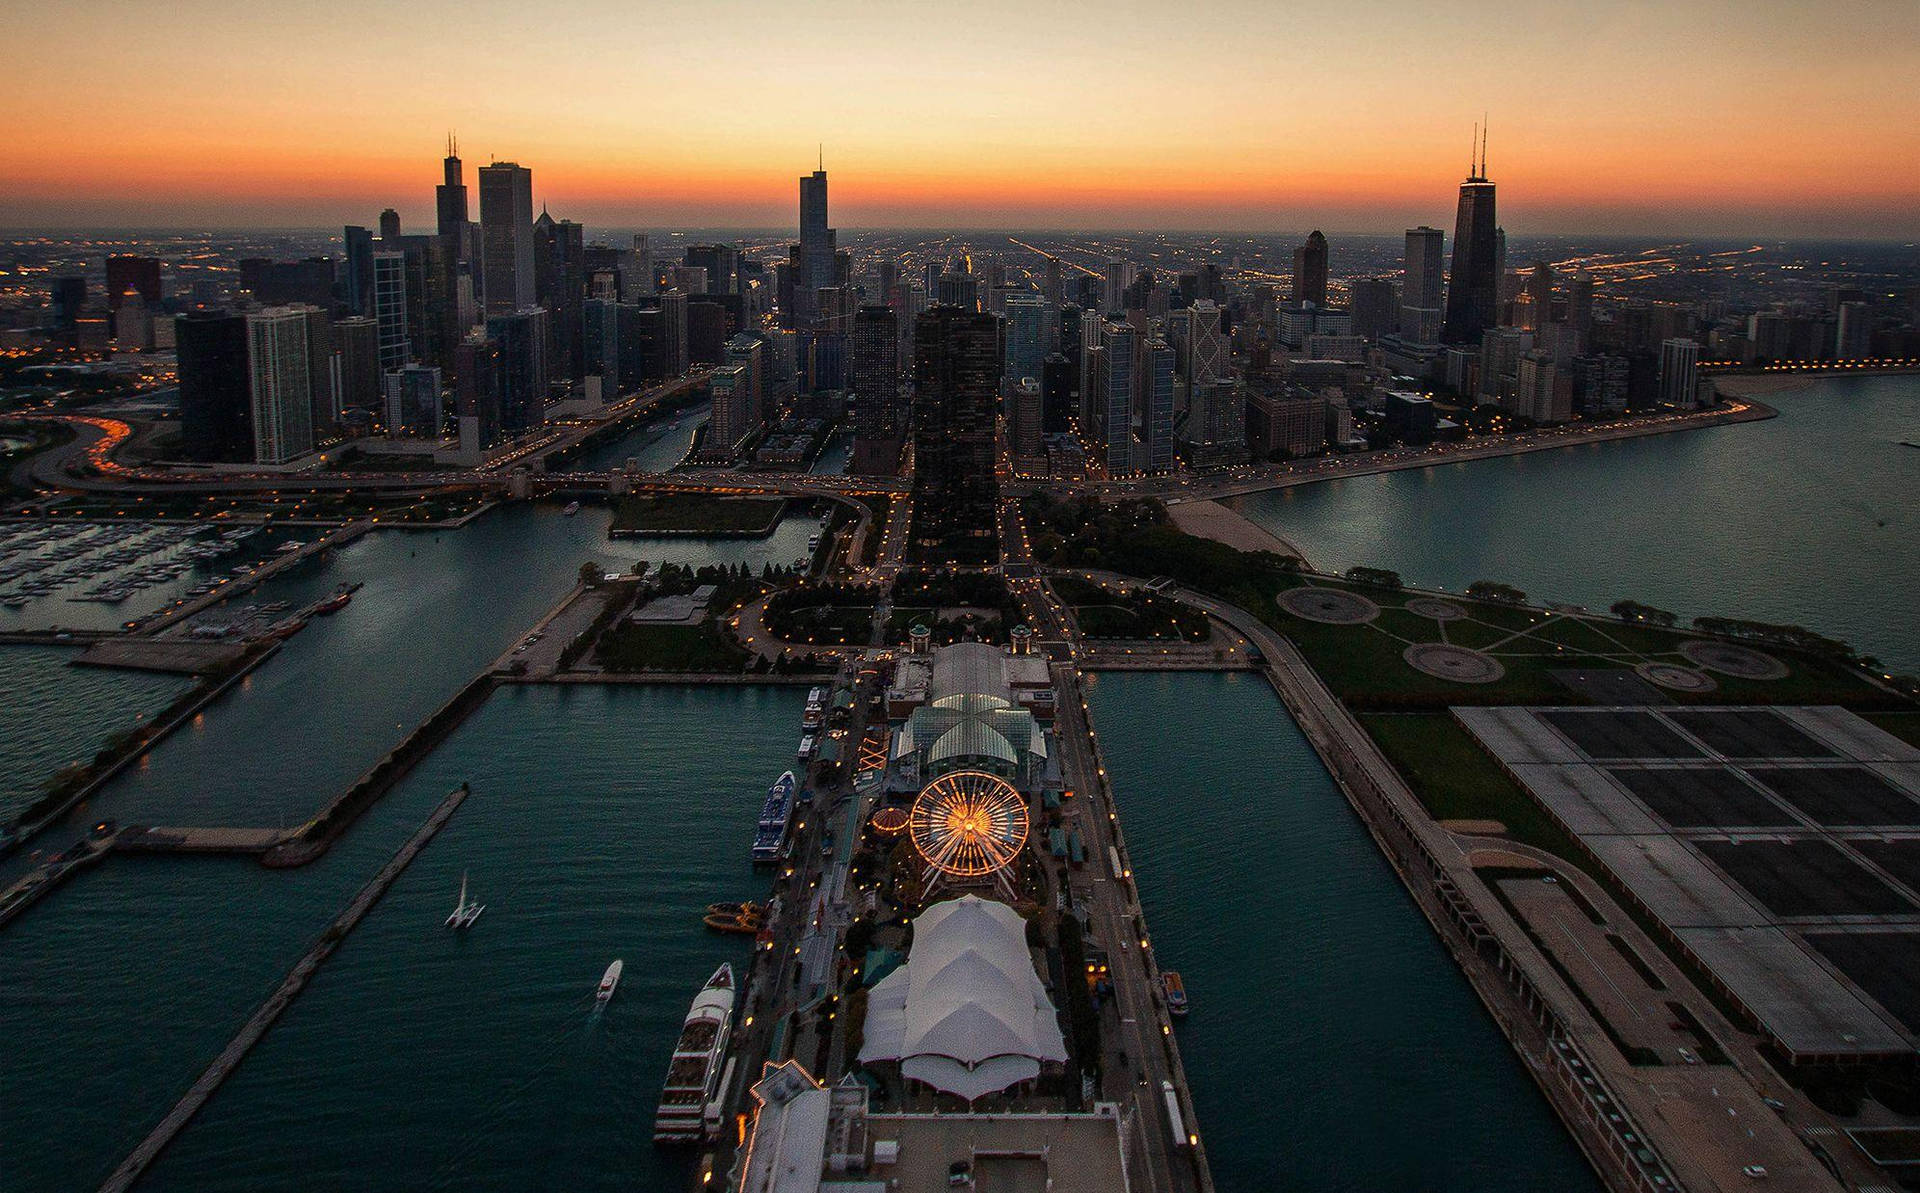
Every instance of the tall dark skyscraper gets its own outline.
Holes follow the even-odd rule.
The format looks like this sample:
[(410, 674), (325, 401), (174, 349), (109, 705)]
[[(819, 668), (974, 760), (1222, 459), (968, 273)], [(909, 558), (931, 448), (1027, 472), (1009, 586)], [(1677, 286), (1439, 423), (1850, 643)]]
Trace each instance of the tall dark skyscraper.
[(991, 314), (935, 305), (917, 316), (914, 339), (914, 433), (915, 463), (910, 532), (915, 550), (922, 560), (985, 563), (997, 559), (995, 450), (997, 397), (1003, 362), (997, 318)]
[(551, 313), (550, 327), (554, 378), (578, 383), (585, 377), (584, 330), (584, 304), (586, 284), (584, 226), (572, 221), (555, 221), (544, 209), (534, 226), (536, 251), (535, 301)]
[(1485, 176), (1484, 130), (1477, 158), (1460, 189), (1442, 340), (1451, 344), (1477, 344), (1483, 330), (1496, 324), (1498, 311), (1500, 268), (1494, 185)]
[(897, 471), (902, 443), (902, 420), (898, 404), (899, 382), (899, 318), (890, 307), (863, 304), (854, 314), (849, 339), (848, 375), (855, 437), (850, 471), (866, 475), (892, 475)]
[(444, 182), (436, 188), (437, 233), (441, 238), (457, 241), (463, 238), (469, 215), (467, 189), (464, 183), (461, 159), (457, 155), (457, 144), (450, 136), (447, 157), (443, 159)]
[(175, 323), (183, 453), (191, 460), (206, 462), (251, 462), (254, 449), (247, 321), (244, 316), (223, 311), (196, 311), (179, 316)]
[(1327, 303), (1328, 273), (1328, 244), (1323, 234), (1315, 229), (1305, 242), (1294, 250), (1294, 266), (1292, 299), (1293, 303), (1312, 302), (1317, 307), (1325, 307)]
[(822, 168), (800, 179), (800, 235), (793, 286), (796, 326), (804, 328), (810, 325), (818, 315), (818, 291), (836, 284), (836, 240), (834, 230), (828, 226), (828, 185), (826, 172)]
[(351, 314), (369, 316), (374, 315), (374, 237), (366, 227), (349, 225), (343, 229), (344, 263), (340, 282), (343, 304)]
[(478, 169), (482, 234), (484, 250), (483, 275), (486, 314), (511, 314), (532, 306), (535, 301), (535, 254), (530, 170), (511, 162), (497, 162)]

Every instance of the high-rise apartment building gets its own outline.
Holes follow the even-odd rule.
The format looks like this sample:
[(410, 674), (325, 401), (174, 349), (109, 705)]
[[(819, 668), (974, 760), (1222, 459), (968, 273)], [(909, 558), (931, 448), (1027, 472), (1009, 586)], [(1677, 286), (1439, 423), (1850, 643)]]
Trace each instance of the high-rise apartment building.
[(997, 320), (988, 314), (934, 305), (916, 319), (914, 347), (914, 472), (910, 532), (914, 547), (922, 560), (983, 563), (997, 559), (995, 449), (997, 425), (996, 408), (1003, 361)]
[(253, 442), (247, 320), (244, 316), (223, 311), (192, 311), (174, 320), (183, 454), (193, 461), (240, 463), (253, 459)]
[(404, 252), (385, 251), (372, 254), (372, 314), (377, 323), (381, 372), (402, 368), (411, 357), (408, 312), (407, 257)]
[(1658, 381), (1660, 404), (1683, 408), (1692, 408), (1697, 402), (1699, 348), (1696, 341), (1681, 336), (1664, 340), (1661, 345)]
[(897, 470), (904, 429), (899, 395), (900, 385), (898, 315), (886, 306), (862, 305), (855, 314), (849, 339), (849, 373), (854, 441), (850, 471), (864, 475), (891, 475)]
[(513, 312), (489, 316), (486, 325), (487, 338), (497, 342), (499, 355), (496, 370), (501, 429), (510, 435), (543, 425), (550, 376), (548, 368), (548, 311), (536, 306)]
[(1046, 354), (1045, 329), (1049, 312), (1044, 297), (1036, 292), (1015, 292), (1005, 295), (1004, 308), (1006, 323), (1006, 375), (1015, 380), (1028, 377), (1038, 378)]
[(255, 462), (281, 465), (313, 449), (311, 374), (309, 366), (307, 313), (304, 308), (281, 307), (258, 310), (246, 315), (250, 400)]

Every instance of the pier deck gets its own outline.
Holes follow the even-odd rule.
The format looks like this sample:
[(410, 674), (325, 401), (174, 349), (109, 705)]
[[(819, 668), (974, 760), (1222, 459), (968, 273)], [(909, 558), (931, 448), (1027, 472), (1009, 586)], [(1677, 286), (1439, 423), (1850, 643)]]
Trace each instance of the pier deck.
[(101, 1185), (101, 1193), (122, 1193), (132, 1187), (261, 1039), (304, 988), (308, 981), (457, 809), (469, 793), (464, 784), (450, 793), (411, 837), (356, 896), (295, 965), (280, 985), (166, 1116)]
[(118, 832), (113, 841), (113, 849), (120, 852), (227, 854), (259, 855), (288, 839), (288, 830), (278, 829), (234, 827), (170, 827), (130, 826)]

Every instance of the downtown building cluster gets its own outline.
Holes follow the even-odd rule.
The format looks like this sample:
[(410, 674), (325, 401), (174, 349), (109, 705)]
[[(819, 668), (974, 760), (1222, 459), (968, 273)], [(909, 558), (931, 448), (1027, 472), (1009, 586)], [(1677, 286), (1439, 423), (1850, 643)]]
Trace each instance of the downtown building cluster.
[(167, 327), (179, 358), (182, 456), (202, 462), (286, 464), (331, 444), (351, 441), (364, 451), (381, 451), (380, 439), (404, 441), (394, 451), (431, 450), (442, 463), (476, 465), (553, 418), (589, 413), (651, 383), (685, 376), (694, 365), (720, 366), (750, 409), (730, 423), (735, 403), (726, 401), (712, 431), (722, 457), (767, 415), (766, 403), (782, 390), (779, 358), (754, 331), (769, 315), (771, 280), (727, 245), (690, 246), (683, 262), (656, 263), (644, 233), (622, 247), (588, 243), (583, 225), (534, 208), (532, 170), (510, 161), (479, 167), (476, 221), (461, 161), (451, 143), (435, 195), (436, 227), (429, 233), (405, 233), (393, 208), (381, 213), (377, 228), (347, 226), (338, 257), (241, 261), (236, 289), (199, 294)]
[[(657, 252), (664, 239), (641, 233), (618, 245), (590, 241), (583, 226), (536, 207), (531, 169), (498, 161), (477, 170), (477, 205), (450, 141), (429, 232), (407, 233), (391, 208), (371, 227), (345, 227), (336, 253), (293, 260), (243, 256), (225, 281), (196, 276), (188, 292), (169, 295), (158, 257), (116, 254), (106, 259), (104, 307), (85, 278), (55, 277), (39, 336), (72, 348), (178, 352), (182, 457), (210, 463), (282, 465), (348, 441), (366, 454), (430, 452), (440, 465), (482, 465), (552, 419), (584, 415), (657, 382), (704, 370), (714, 409), (693, 458), (705, 465), (802, 466), (843, 417), (853, 436), (851, 472), (893, 476), (907, 463), (940, 483), (939, 516), (975, 526), (992, 497), (966, 479), (990, 474), (1115, 479), (1208, 469), (1696, 403), (1703, 361), (1762, 363), (1903, 354), (1913, 347), (1912, 312), (1854, 287), (1833, 287), (1822, 305), (1790, 301), (1755, 310), (1609, 294), (1582, 258), (1512, 267), (1479, 137), (1451, 228), (1408, 228), (1399, 270), (1357, 274), (1333, 268), (1343, 249), (1316, 230), (1275, 267), (1198, 249), (1190, 266), (1028, 247), (899, 254), (846, 243), (830, 223), (825, 168), (799, 178), (799, 236), (779, 255), (712, 242)], [(927, 541), (952, 537), (932, 519)]]

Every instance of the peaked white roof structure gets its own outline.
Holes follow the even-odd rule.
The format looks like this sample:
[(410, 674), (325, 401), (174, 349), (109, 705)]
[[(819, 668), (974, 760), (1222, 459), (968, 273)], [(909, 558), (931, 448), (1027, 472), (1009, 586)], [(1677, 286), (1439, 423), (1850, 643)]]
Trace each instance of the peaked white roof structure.
[(876, 984), (870, 992), (861, 1062), (898, 1061), (903, 1075), (970, 1101), (1038, 1076), (1044, 1062), (1063, 1062), (1067, 1055), (1055, 1011), (1030, 961), (1025, 938), (1026, 923), (1007, 905), (970, 895), (934, 905), (914, 920), (914, 943), (907, 963)]

